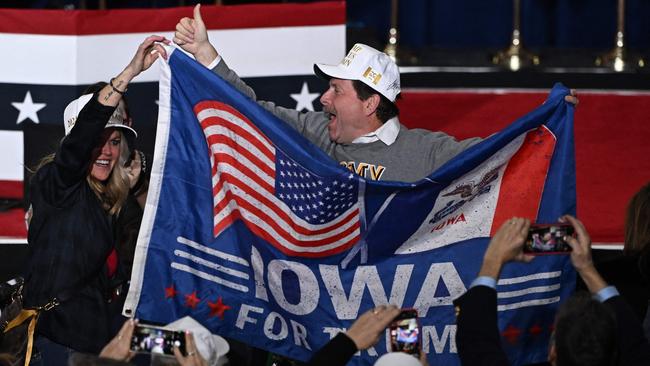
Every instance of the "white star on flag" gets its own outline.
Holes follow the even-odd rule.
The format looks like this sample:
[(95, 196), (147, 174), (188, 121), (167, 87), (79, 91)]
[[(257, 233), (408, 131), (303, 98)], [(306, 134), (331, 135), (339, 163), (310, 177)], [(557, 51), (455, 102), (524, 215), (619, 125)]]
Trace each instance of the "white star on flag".
[(28, 90), (22, 103), (18, 102), (11, 102), (12, 106), (19, 110), (19, 114), (17, 119), (16, 124), (20, 124), (22, 122), (27, 119), (31, 119), (34, 123), (39, 123), (37, 112), (46, 106), (46, 103), (34, 103), (31, 94)]
[(314, 111), (313, 102), (319, 95), (319, 93), (310, 93), (306, 82), (303, 82), (301, 90), (299, 94), (290, 94), (291, 98), (297, 101), (296, 110), (301, 111), (306, 108), (309, 111)]

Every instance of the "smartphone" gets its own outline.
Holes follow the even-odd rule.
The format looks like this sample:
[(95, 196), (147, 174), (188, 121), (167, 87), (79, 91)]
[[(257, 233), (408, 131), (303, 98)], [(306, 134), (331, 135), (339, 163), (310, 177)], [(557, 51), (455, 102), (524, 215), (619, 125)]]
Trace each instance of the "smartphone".
[(391, 350), (393, 352), (404, 352), (419, 357), (421, 345), (420, 327), (419, 323), (418, 314), (416, 309), (403, 309), (400, 313), (392, 322), (389, 326)]
[(575, 236), (574, 229), (570, 224), (560, 223), (555, 223), (551, 224), (531, 224), (524, 247), (524, 253), (536, 255), (551, 254), (565, 254), (570, 253), (572, 249), (565, 241), (565, 237), (571, 236)]
[(142, 324), (137, 324), (134, 329), (133, 335), (131, 341), (131, 345), (130, 349), (135, 352), (148, 353), (152, 353), (168, 355), (173, 355), (173, 347), (177, 345), (183, 355), (186, 355), (185, 335), (183, 331), (173, 331), (150, 325)]

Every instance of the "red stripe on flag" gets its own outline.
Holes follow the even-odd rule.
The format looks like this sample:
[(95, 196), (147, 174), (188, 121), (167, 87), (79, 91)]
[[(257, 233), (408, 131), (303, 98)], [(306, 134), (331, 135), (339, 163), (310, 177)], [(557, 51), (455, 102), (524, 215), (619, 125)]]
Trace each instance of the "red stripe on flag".
[[(271, 177), (275, 176), (275, 170), (260, 159), (248, 150), (244, 149), (234, 141), (230, 138), (222, 135), (211, 135), (206, 138), (210, 146), (214, 144), (222, 144), (230, 147), (249, 160), (253, 164), (258, 168)], [(232, 156), (224, 152), (225, 153), (218, 153), (212, 155), (218, 157), (224, 157)], [(238, 167), (243, 165), (237, 162)], [(219, 159), (218, 162), (224, 161), (225, 160)], [(213, 168), (213, 175), (215, 172)], [(274, 161), (273, 157), (270, 158)]]
[[(260, 138), (264, 139), (266, 137), (262, 135), (259, 138), (253, 135), (237, 124), (229, 122), (219, 118), (213, 117), (207, 117), (201, 125), (204, 131), (210, 127), (222, 127), (242, 138), (249, 141), (260, 150), (260, 152), (270, 160), (274, 160), (275, 156), (274, 152), (261, 142), (260, 143)], [(223, 136), (233, 141), (232, 133), (224, 134), (212, 132), (207, 135), (209, 139), (212, 136)], [(237, 149), (239, 152), (245, 149)]]
[(23, 185), (23, 181), (0, 180), (0, 198), (7, 199), (23, 199), (24, 188)]
[[(330, 249), (318, 252), (309, 252), (293, 250), (286, 247), (277, 240), (277, 233), (279, 229), (276, 225), (272, 225), (276, 232), (276, 234), (270, 234), (263, 228), (251, 221), (244, 218), (238, 208), (235, 208), (223, 219), (215, 226), (215, 237), (217, 234), (217, 230), (221, 231), (229, 226), (238, 219), (242, 220), (248, 229), (274, 246), (275, 248), (288, 255), (297, 255), (305, 257), (321, 257), (339, 253), (347, 249), (359, 241), (359, 235), (355, 235), (348, 241)], [(292, 238), (290, 240), (294, 245), (307, 248), (317, 247), (334, 243), (340, 239), (344, 238), (349, 234), (359, 229), (360, 225), (358, 220), (354, 225), (332, 238), (337, 240), (328, 240), (331, 238), (314, 241), (298, 241)], [(242, 207), (247, 209), (262, 219), (266, 218), (265, 222), (274, 222), (260, 210), (244, 201)], [(233, 197), (232, 193), (227, 191), (226, 196), (236, 201), (236, 197)], [(349, 215), (349, 217), (359, 214), (357, 209)], [(221, 209), (215, 207), (215, 213)], [(288, 234), (281, 236), (286, 239)]]
[[(202, 124), (204, 132), (206, 127), (213, 126), (217, 126), (225, 128), (232, 132), (236, 135), (249, 141), (258, 148), (260, 153), (271, 160), (275, 160), (275, 153), (254, 136), (243, 128), (233, 123), (218, 118), (210, 117), (204, 120), (204, 122), (208, 121), (210, 123)], [(229, 139), (234, 142), (232, 134), (210, 133), (207, 138), (214, 136), (222, 136)], [(241, 152), (246, 149), (237, 149), (237, 151)]]
[(496, 232), (503, 222), (514, 216), (527, 218), (534, 222), (537, 216), (548, 171), (556, 143), (556, 137), (544, 126), (540, 126), (538, 129), (528, 132), (521, 147), (510, 160), (505, 170), (501, 183), (499, 195), (491, 229), (491, 237)]
[[(194, 108), (194, 111), (197, 116), (202, 110), (208, 109), (214, 109), (228, 112), (243, 121), (259, 134), (260, 137), (265, 140), (268, 144), (273, 145), (272, 141), (266, 137), (266, 135), (254, 124), (249, 121), (247, 117), (231, 106), (230, 105), (215, 101), (206, 101), (198, 103)], [(216, 118), (214, 117), (209, 117), (205, 119)]]
[[(275, 194), (275, 187), (270, 185), (249, 168), (241, 163), (232, 156), (225, 153), (218, 153), (214, 154), (215, 162), (214, 167), (212, 172), (214, 176), (219, 168), (219, 164), (227, 164), (234, 167), (242, 173), (242, 175), (246, 176), (255, 182), (260, 186), (271, 194)], [(222, 179), (218, 179), (220, 183), (223, 178), (224, 173), (222, 171)], [(271, 176), (273, 179), (275, 175), (274, 173)]]
[[(0, 9), (0, 33), (13, 33), (55, 35), (88, 35), (138, 33), (174, 32), (177, 22), (183, 17), (192, 17), (193, 12), (192, 7), (178, 7), (176, 8), (97, 10), (40, 10)], [(345, 1), (319, 2), (305, 4), (266, 4), (219, 6), (202, 5), (202, 16), (209, 30), (275, 27), (345, 25)]]
[[(238, 210), (232, 210), (228, 215), (222, 218), (219, 222), (215, 224), (213, 232), (215, 238), (224, 230), (234, 223), (238, 219), (242, 219), (241, 215)], [(213, 211), (215, 216), (219, 211), (223, 208), (215, 207)], [(231, 195), (231, 192), (226, 192), (226, 195)]]
[(360, 236), (355, 236), (345, 243), (331, 249), (320, 252), (310, 252), (294, 251), (282, 246), (276, 239), (262, 228), (251, 222), (245, 221), (249, 229), (256, 235), (262, 238), (271, 244), (283, 253), (287, 255), (306, 257), (314, 258), (323, 257), (342, 252), (346, 250), (358, 242)]
[[(300, 240), (294, 237), (295, 233), (306, 230), (296, 224), (292, 228), (294, 232), (289, 232), (283, 228), (261, 208), (245, 200), (235, 197), (239, 207), (249, 212), (259, 218), (275, 231), (274, 236), (277, 240), (278, 235), (286, 241), (295, 246), (309, 248), (318, 247), (335, 243), (349, 235), (359, 228), (360, 224), (357, 222), (341, 232), (329, 237), (318, 239)], [(349, 214), (350, 218), (354, 216), (359, 212), (355, 210)], [(307, 236), (316, 236), (316, 230), (315, 232), (304, 234)], [(246, 225), (253, 222), (249, 220), (245, 220)], [(332, 231), (332, 228), (326, 232)]]
[[(4, 211), (0, 211), (0, 222), (2, 225), (0, 232), (0, 237), (11, 238), (18, 238), (22, 239), (27, 237), (27, 231), (25, 221), (25, 212), (23, 208), (15, 208)], [(8, 258), (4, 260), (12, 260)]]
[[(265, 212), (259, 211), (259, 207), (251, 204), (244, 199), (231, 193), (229, 189), (224, 189), (225, 184), (236, 186), (256, 200), (261, 203), (261, 207), (272, 210), (283, 221), (294, 230), (297, 234), (308, 235), (320, 235), (335, 230), (344, 225), (356, 215), (358, 215), (358, 210), (353, 211), (346, 217), (342, 219), (337, 223), (332, 225), (314, 230), (301, 226), (295, 221), (285, 212), (280, 209), (277, 204), (262, 195), (231, 174), (225, 173), (221, 173), (221, 178), (212, 193), (216, 194), (220, 190), (224, 190), (225, 198), (215, 204), (215, 214), (220, 211), (227, 208), (228, 201), (234, 201), (239, 205), (251, 212), (260, 212), (255, 216), (263, 217), (270, 226), (277, 227), (275, 219), (268, 216)], [(297, 241), (292, 241), (291, 235), (285, 235), (286, 239), (296, 245), (303, 246), (311, 246)], [(358, 224), (351, 226), (359, 228)]]

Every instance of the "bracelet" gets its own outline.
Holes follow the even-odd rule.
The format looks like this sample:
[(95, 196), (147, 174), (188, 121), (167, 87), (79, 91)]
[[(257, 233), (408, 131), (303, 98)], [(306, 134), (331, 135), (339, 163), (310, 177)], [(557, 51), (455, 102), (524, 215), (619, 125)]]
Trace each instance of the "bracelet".
[(114, 91), (119, 94), (121, 95), (125, 95), (123, 94), (129, 89), (126, 89), (123, 91), (118, 90), (113, 84), (113, 80), (116, 78), (112, 78), (111, 80), (110, 78), (109, 84), (113, 90)]

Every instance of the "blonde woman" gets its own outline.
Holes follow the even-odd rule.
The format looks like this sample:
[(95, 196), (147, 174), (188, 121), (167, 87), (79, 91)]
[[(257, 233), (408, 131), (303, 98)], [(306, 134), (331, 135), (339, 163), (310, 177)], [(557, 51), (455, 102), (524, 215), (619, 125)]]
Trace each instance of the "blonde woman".
[(99, 92), (82, 96), (67, 107), (64, 116), (66, 135), (55, 155), (40, 167), (29, 184), (32, 214), (28, 232), (29, 258), (25, 274), (24, 307), (42, 309), (37, 323), (34, 355), (31, 364), (66, 365), (69, 354), (75, 351), (97, 354), (111, 338), (110, 324), (114, 315), (109, 306), (110, 276), (118, 270), (119, 262), (115, 248), (115, 221), (129, 194), (131, 166), (125, 167), (128, 157), (127, 134), (135, 135), (121, 99), (130, 81), (143, 71), (149, 68), (159, 55), (167, 56), (161, 43), (170, 43), (163, 36), (149, 36), (138, 48), (131, 62)]

